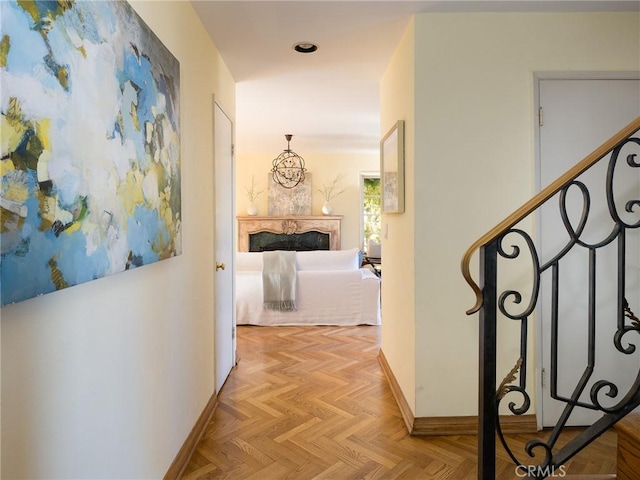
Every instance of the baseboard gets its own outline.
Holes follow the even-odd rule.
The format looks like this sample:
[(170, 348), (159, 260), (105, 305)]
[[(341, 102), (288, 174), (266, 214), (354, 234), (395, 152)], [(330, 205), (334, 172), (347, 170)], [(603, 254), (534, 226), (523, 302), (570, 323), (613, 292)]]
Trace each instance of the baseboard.
[[(478, 416), (456, 416), (454, 417), (416, 417), (411, 434), (416, 436), (421, 435), (439, 436), (448, 435), (478, 435)], [(537, 431), (536, 415), (524, 415), (516, 416), (510, 415), (500, 416), (500, 425), (503, 433), (507, 434), (520, 433), (531, 433)]]
[[(409, 434), (415, 436), (473, 435), (478, 435), (478, 416), (437, 417), (415, 417), (382, 351), (380, 349), (378, 359), (400, 411), (406, 427)], [(529, 433), (537, 431), (536, 415), (500, 416), (500, 423), (503, 433)]]
[(378, 360), (391, 389), (393, 395), (399, 408), (407, 430), (411, 434), (412, 433), (415, 418), (413, 413), (387, 361), (382, 349), (379, 349)]
[(183, 444), (162, 480), (179, 480), (182, 476), (204, 432), (212, 417), (218, 402), (217, 395), (213, 393), (192, 429)]

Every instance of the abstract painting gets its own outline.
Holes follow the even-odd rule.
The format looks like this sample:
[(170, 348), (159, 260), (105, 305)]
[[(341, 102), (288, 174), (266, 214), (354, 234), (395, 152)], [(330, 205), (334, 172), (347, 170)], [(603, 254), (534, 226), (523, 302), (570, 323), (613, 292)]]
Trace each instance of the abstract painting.
[(311, 215), (311, 194), (312, 178), (311, 173), (306, 172), (303, 182), (292, 188), (285, 188), (275, 182), (271, 173), (268, 177), (268, 216), (285, 216), (296, 215), (298, 216)]
[(141, 266), (181, 254), (181, 201), (179, 99), (179, 63), (125, 1), (21, 0), (0, 1), (0, 139), (0, 304), (6, 305)]

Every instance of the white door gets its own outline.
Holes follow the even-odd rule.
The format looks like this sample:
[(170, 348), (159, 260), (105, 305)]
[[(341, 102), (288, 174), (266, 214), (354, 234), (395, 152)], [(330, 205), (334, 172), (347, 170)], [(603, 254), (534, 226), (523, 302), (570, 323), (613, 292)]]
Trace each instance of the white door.
[[(632, 79), (622, 80), (554, 80), (539, 80), (539, 96), (543, 122), (540, 128), (540, 161), (539, 168), (540, 188), (543, 188), (565, 172), (640, 114), (640, 81)], [(589, 264), (590, 248), (575, 248), (560, 264), (559, 275), (560, 292), (559, 297), (557, 395), (569, 399), (588, 366), (589, 320)], [(590, 394), (593, 384), (600, 380), (611, 380), (621, 389), (615, 398), (606, 397), (609, 388), (604, 388), (597, 397), (604, 405), (610, 406), (619, 402), (633, 382), (633, 372), (637, 373), (638, 355), (624, 355), (615, 349), (613, 338), (616, 330), (617, 241), (596, 251), (592, 278), (596, 278), (595, 309), (595, 369), (579, 400), (591, 404)], [(542, 426), (554, 426), (566, 405), (551, 398), (552, 373), (550, 340), (551, 270), (543, 275), (540, 309), (541, 323), (543, 383), (542, 390)], [(608, 163), (606, 159), (579, 178), (590, 188), (591, 205), (584, 236), (588, 243), (595, 243), (607, 237), (614, 227), (605, 200), (605, 177)], [(568, 242), (569, 238), (561, 219), (558, 200), (546, 204), (540, 213), (538, 239), (543, 265)], [(626, 258), (627, 270), (625, 295), (634, 311), (640, 313), (640, 244), (637, 229), (627, 235)], [(626, 166), (626, 158), (620, 158), (614, 184), (615, 192), (623, 192), (627, 200), (640, 198), (640, 169)], [(583, 198), (578, 187), (572, 187), (567, 198), (567, 211), (573, 227), (577, 228), (583, 206)], [(603, 413), (578, 406), (567, 425), (589, 425)], [(628, 334), (624, 341), (637, 341)]]
[(215, 350), (216, 394), (220, 391), (235, 361), (235, 335), (234, 240), (235, 236), (234, 201), (234, 189), (235, 181), (233, 155), (233, 123), (216, 102), (214, 102), (214, 122), (215, 228), (215, 264), (211, 267), (215, 269), (214, 283), (215, 287)]

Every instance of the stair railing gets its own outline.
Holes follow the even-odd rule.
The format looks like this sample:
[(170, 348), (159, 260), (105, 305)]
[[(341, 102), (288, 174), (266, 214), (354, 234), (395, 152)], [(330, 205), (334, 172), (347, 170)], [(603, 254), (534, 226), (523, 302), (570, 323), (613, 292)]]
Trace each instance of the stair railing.
[[(627, 232), (640, 226), (640, 220), (630, 223), (626, 217), (631, 214), (640, 218), (640, 197), (626, 200), (623, 216), (616, 205), (613, 174), (620, 168), (640, 169), (640, 160), (636, 157), (640, 149), (640, 116), (610, 139), (474, 243), (462, 258), (462, 274), (476, 295), (475, 305), (467, 311), (468, 315), (479, 312), (479, 412), (478, 479), (494, 480), (496, 472), (496, 434), (514, 464), (519, 477), (541, 479), (553, 476), (571, 458), (640, 404), (640, 362), (633, 384), (623, 392), (613, 381), (594, 378), (596, 338), (596, 251), (617, 241), (616, 290), (616, 333), (610, 340), (621, 355), (633, 355), (637, 346), (629, 342), (628, 333), (634, 331), (640, 335), (640, 322), (631, 309), (640, 307), (628, 305), (625, 292), (625, 241)], [(541, 275), (548, 270), (551, 277), (550, 285), (551, 337), (551, 397), (565, 404), (560, 418), (547, 439), (534, 438), (524, 446), (524, 452), (516, 452), (507, 444), (500, 425), (500, 405), (507, 395), (519, 395), (520, 401), (508, 403), (508, 410), (515, 415), (522, 415), (530, 411), (532, 393), (527, 390), (527, 365), (532, 362), (527, 350), (530, 340), (530, 323), (534, 320), (541, 293)], [(588, 285), (588, 322), (587, 365), (571, 396), (559, 395), (557, 386), (558, 352), (563, 346), (558, 340), (558, 325), (563, 321), (558, 309), (558, 268), (568, 252), (575, 248), (584, 248), (588, 253), (589, 274)], [(607, 211), (611, 218), (612, 228), (606, 238), (594, 244), (582, 238), (591, 208), (590, 189), (580, 177), (601, 161), (608, 162), (604, 182)], [(558, 198), (561, 219), (569, 239), (566, 244), (547, 261), (542, 263), (533, 236), (526, 232), (526, 225), (531, 226), (542, 206)], [(498, 318), (519, 322), (520, 338), (519, 357), (502, 382), (496, 385)], [(527, 249), (530, 278), (526, 292), (513, 288), (501, 288), (506, 280), (498, 278), (498, 266), (520, 257)], [(556, 444), (576, 406), (602, 412), (601, 417), (560, 448)], [(567, 192), (577, 190), (581, 196), (582, 212), (576, 226), (567, 214)], [(479, 250), (479, 285), (470, 273), (470, 261)], [(517, 237), (522, 248), (514, 243), (507, 249), (502, 245), (508, 238)], [(606, 395), (618, 403), (605, 406), (600, 400), (601, 395)], [(511, 310), (529, 295), (529, 302), (516, 313)], [(541, 451), (543, 459), (535, 460), (536, 453)], [(626, 155), (626, 166), (618, 158)], [(529, 462), (521, 460), (525, 452)]]

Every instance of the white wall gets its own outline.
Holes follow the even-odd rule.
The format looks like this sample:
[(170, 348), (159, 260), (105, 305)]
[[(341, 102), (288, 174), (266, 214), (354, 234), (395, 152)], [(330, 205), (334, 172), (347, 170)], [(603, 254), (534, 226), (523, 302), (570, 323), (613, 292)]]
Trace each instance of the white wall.
[(417, 338), (416, 333), (416, 304), (415, 275), (416, 252), (420, 252), (420, 245), (415, 243), (415, 224), (419, 214), (416, 209), (415, 198), (417, 185), (414, 181), (416, 161), (414, 144), (416, 140), (414, 97), (415, 93), (414, 72), (414, 20), (409, 24), (387, 69), (381, 82), (381, 139), (399, 119), (405, 121), (405, 214), (383, 214), (382, 223), (382, 249), (384, 257), (384, 275), (382, 293), (382, 350), (398, 382), (409, 405), (415, 413), (415, 384), (418, 367), (415, 362)]
[[(360, 209), (359, 176), (361, 172), (377, 172), (379, 168), (379, 153), (329, 153), (296, 151), (292, 145), (292, 149), (305, 159), (305, 166), (312, 177), (312, 215), (322, 215), (321, 209), (325, 199), (318, 190), (325, 185), (329, 187), (337, 175), (341, 176), (338, 190), (345, 189), (344, 193), (331, 200), (334, 215), (343, 215), (341, 234), (341, 249), (360, 248)], [(264, 192), (254, 201), (258, 209), (258, 215), (268, 216), (268, 182), (273, 160), (281, 151), (247, 155), (238, 154), (236, 164), (236, 197), (237, 215), (245, 217), (249, 201), (245, 190), (251, 185), (252, 176), (254, 178), (256, 190)], [(287, 145), (283, 142), (283, 148)]]
[[(414, 186), (414, 204), (406, 214), (414, 216), (415, 280), (405, 264), (385, 263), (384, 314), (387, 323), (391, 306), (405, 300), (405, 291), (415, 289), (415, 414), (419, 417), (473, 415), (477, 414), (478, 318), (465, 316), (465, 310), (473, 305), (474, 297), (460, 274), (460, 260), (467, 247), (535, 193), (533, 85), (534, 71), (627, 71), (640, 69), (640, 15), (626, 13), (533, 14), (420, 14), (406, 31), (414, 37), (415, 65), (400, 66), (401, 72), (388, 71), (387, 75), (412, 75), (415, 80), (415, 121), (406, 130), (414, 132), (414, 170), (406, 177)], [(383, 329), (383, 347), (394, 369), (405, 365), (414, 348), (407, 336), (394, 335)], [(498, 375), (500, 381), (517, 360), (517, 347), (505, 350)], [(404, 92), (389, 93), (394, 84), (382, 83), (383, 95), (393, 95), (401, 105), (406, 101)], [(399, 114), (383, 108), (382, 125), (387, 127)], [(402, 286), (388, 285), (393, 270), (403, 274)], [(405, 220), (387, 218), (390, 235), (396, 235), (396, 224)], [(411, 389), (411, 381), (403, 381), (402, 389)], [(390, 249), (383, 245), (387, 260)], [(395, 376), (404, 377), (404, 371), (397, 371)], [(414, 392), (405, 390), (408, 399)]]
[(227, 112), (235, 113), (235, 86), (228, 71), (188, 2), (135, 2), (131, 4), (181, 63), (181, 116), (183, 249), (181, 256), (2, 308), (2, 478), (13, 479), (149, 479), (163, 476), (214, 390), (213, 264), (213, 172), (212, 97), (214, 93)]

